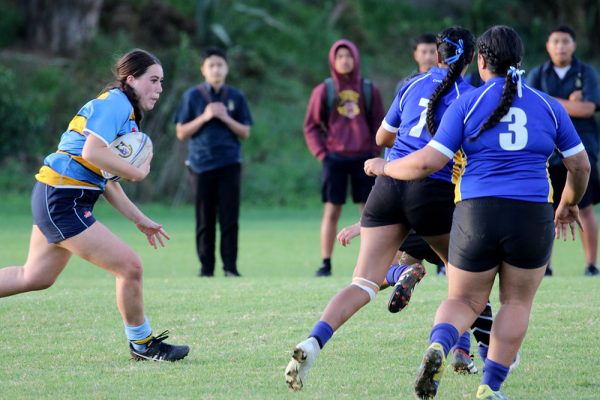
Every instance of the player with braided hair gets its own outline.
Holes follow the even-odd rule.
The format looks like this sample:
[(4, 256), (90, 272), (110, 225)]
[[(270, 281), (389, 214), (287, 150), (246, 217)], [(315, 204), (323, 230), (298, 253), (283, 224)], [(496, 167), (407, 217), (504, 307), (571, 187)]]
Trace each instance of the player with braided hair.
[[(317, 355), (338, 328), (375, 297), (397, 250), (412, 228), (426, 240), (445, 262), (447, 258), (448, 239), (454, 207), (453, 200), (454, 187), (451, 181), (453, 164), (449, 164), (444, 170), (438, 173), (436, 177), (410, 182), (397, 181), (387, 177), (378, 177), (370, 193), (361, 218), (361, 240), (359, 253), (351, 284), (339, 292), (328, 304), (321, 318), (314, 327), (308, 338), (296, 346), (291, 359), (285, 371), (285, 378), (290, 389), (300, 390), (303, 386), (306, 375), (314, 363)], [(434, 119), (438, 122), (448, 105), (473, 88), (462, 80), (459, 74), (448, 77), (448, 66), (455, 63), (459, 71), (465, 70), (473, 58), (475, 38), (468, 30), (456, 27), (445, 30), (438, 35), (438, 63), (440, 67), (409, 80), (397, 95), (377, 133), (377, 144), (393, 148), (387, 157), (394, 159), (410, 153), (426, 145), (431, 136), (425, 125), (429, 99), (440, 83), (451, 79), (445, 93), (437, 92), (443, 99), (438, 103)], [(409, 297), (419, 278), (418, 270), (413, 272), (410, 280), (394, 287), (394, 292)]]
[[(464, 331), (468, 329), (485, 306), (497, 274), (499, 278), (501, 306), (492, 326), (490, 343), (481, 384), (476, 395), (478, 399), (507, 399), (499, 390), (526, 334), (533, 300), (550, 257), (554, 237), (566, 239), (568, 228), (574, 239), (575, 223), (580, 224), (578, 204), (585, 191), (590, 171), (590, 164), (584, 148), (566, 111), (555, 99), (529, 87), (522, 82), (520, 66), (523, 46), (520, 37), (511, 27), (494, 25), (478, 39), (478, 68), (485, 85), (462, 96), (447, 109), (432, 141), (422, 149), (385, 165), (376, 173), (403, 180), (421, 179), (442, 168), (460, 150), (467, 159), (457, 185), (455, 210), (450, 238), (448, 267), (448, 297), (438, 308), (430, 335), (430, 343), (417, 374), (415, 392), (419, 398), (431, 398), (436, 395), (445, 364), (446, 355)], [(547, 162), (555, 147), (561, 152), (569, 176), (555, 215), (552, 206), (552, 188), (548, 179)]]

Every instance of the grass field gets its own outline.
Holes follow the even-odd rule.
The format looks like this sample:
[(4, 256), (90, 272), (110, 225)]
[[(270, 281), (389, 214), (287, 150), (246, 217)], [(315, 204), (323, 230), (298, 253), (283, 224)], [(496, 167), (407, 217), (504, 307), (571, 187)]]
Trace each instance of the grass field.
[[(319, 262), (318, 231), (321, 210), (242, 210), (239, 268), (244, 278), (223, 278), (220, 266), (216, 278), (202, 279), (196, 277), (198, 267), (193, 244), (193, 210), (189, 207), (170, 209), (159, 206), (141, 207), (152, 217), (163, 224), (172, 237), (166, 248), (154, 252), (130, 223), (122, 220), (104, 204), (99, 205), (95, 215), (131, 244), (144, 259), (146, 312), (156, 332), (171, 329), (171, 342), (191, 345), (189, 357), (175, 364), (137, 363), (129, 360), (122, 324), (114, 303), (114, 279), (105, 272), (74, 258), (54, 286), (44, 292), (28, 293), (0, 300), (0, 399), (53, 398), (92, 399), (411, 399), (415, 372), (426, 346), (434, 312), (446, 293), (446, 280), (429, 274), (417, 288), (409, 307), (398, 315), (386, 311), (387, 290), (336, 333), (319, 357), (301, 393), (289, 392), (282, 376), (292, 348), (307, 335), (329, 299), (349, 282), (358, 248), (358, 241), (345, 248), (337, 247), (334, 256), (334, 277), (317, 279), (312, 276)], [(512, 399), (599, 399), (600, 279), (583, 277), (583, 256), (579, 243), (557, 243), (554, 262), (555, 276), (544, 280), (538, 294), (519, 368), (508, 378), (503, 390)], [(31, 220), (27, 198), (2, 198), (0, 216), (0, 265), (21, 264), (26, 256)], [(448, 371), (437, 396), (442, 399), (473, 399), (481, 376), (460, 376)], [(357, 216), (356, 209), (346, 208), (343, 223), (353, 223)]]

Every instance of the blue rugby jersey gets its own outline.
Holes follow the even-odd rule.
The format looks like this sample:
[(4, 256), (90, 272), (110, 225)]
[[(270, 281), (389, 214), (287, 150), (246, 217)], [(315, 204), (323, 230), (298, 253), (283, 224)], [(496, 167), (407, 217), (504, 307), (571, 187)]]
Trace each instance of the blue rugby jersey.
[(522, 97), (516, 95), (509, 111), (495, 127), (483, 132), (475, 141), (468, 141), (469, 137), (475, 134), (500, 103), (505, 77), (497, 77), (490, 80), (483, 86), (462, 97), (450, 106), (443, 117), (435, 137), (429, 145), (451, 158), (461, 147), (465, 157), (462, 173), (456, 185), (456, 202), (472, 198), (487, 197), (499, 197), (534, 202), (552, 202), (552, 188), (547, 169), (547, 162), (555, 147), (560, 151), (563, 157), (568, 157), (583, 151), (584, 147), (565, 109), (553, 98), (524, 84), (522, 86)]
[(139, 130), (133, 111), (133, 107), (124, 93), (118, 89), (112, 89), (85, 104), (71, 121), (67, 129), (62, 135), (58, 148), (58, 151), (47, 156), (44, 161), (44, 165), (36, 176), (37, 180), (54, 187), (73, 188), (84, 188), (98, 190), (104, 190), (106, 181), (102, 176), (100, 169), (80, 157), (87, 135), (91, 134), (96, 136), (108, 145), (118, 137), (126, 133)]
[[(400, 158), (424, 147), (430, 141), (432, 137), (426, 126), (427, 105), (431, 96), (447, 74), (447, 69), (434, 67), (427, 73), (418, 75), (407, 82), (397, 94), (381, 125), (388, 131), (397, 133), (394, 145), (387, 155), (388, 161)], [(440, 100), (435, 111), (434, 119), (437, 126), (448, 106), (461, 96), (475, 89), (459, 77), (455, 83)], [(452, 181), (452, 174), (454, 163), (452, 159), (445, 167), (431, 175), (432, 178), (448, 181)]]

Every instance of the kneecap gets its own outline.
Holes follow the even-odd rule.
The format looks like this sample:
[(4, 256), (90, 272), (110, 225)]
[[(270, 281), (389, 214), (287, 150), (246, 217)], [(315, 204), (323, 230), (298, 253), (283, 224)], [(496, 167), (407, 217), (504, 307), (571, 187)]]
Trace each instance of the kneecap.
[(369, 295), (370, 301), (374, 300), (379, 290), (379, 285), (367, 279), (359, 277), (354, 277), (352, 280), (352, 285), (356, 286), (365, 291)]

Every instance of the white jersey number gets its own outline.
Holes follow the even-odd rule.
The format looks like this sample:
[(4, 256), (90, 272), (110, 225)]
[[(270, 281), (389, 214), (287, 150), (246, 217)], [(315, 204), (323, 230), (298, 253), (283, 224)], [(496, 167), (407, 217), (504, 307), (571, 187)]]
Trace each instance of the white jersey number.
[(527, 115), (521, 108), (511, 107), (507, 114), (499, 122), (509, 122), (508, 126), (509, 132), (499, 134), (499, 143), (502, 149), (509, 151), (516, 151), (521, 150), (526, 146), (528, 139), (528, 132), (526, 127), (527, 119)]
[(420, 118), (418, 122), (415, 126), (411, 128), (408, 135), (414, 137), (420, 137), (424, 127), (426, 123), (427, 115), (427, 107), (430, 99), (425, 98), (421, 98), (418, 105), (425, 108), (420, 114)]

